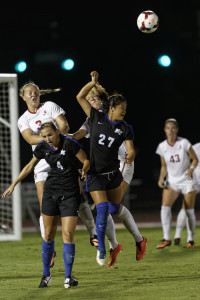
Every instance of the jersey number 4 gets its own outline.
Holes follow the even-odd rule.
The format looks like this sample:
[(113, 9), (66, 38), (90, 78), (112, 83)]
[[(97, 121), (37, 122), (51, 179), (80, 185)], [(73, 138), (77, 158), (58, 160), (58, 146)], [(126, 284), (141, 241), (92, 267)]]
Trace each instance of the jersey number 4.
[(61, 165), (60, 161), (57, 161), (57, 168), (61, 169), (62, 170), (65, 168)]
[[(98, 142), (100, 145), (105, 145), (105, 142), (104, 141), (106, 140), (106, 136), (104, 134), (100, 134), (99, 137), (100, 138)], [(109, 140), (108, 147), (112, 147), (111, 146), (115, 139), (111, 137), (108, 137), (108, 142)]]
[(174, 162), (180, 162), (180, 158), (178, 154), (174, 154), (176, 155), (172, 155), (170, 158), (170, 162), (176, 163)]

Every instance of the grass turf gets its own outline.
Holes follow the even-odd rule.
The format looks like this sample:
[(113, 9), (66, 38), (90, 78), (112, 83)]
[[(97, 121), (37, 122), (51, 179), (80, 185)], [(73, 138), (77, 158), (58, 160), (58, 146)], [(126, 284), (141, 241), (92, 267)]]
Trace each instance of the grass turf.
[[(56, 238), (55, 249), (57, 253), (55, 260), (55, 265), (51, 272), (53, 279), (51, 284), (48, 288), (38, 289), (43, 270), (41, 256), (41, 251), (42, 239), (35, 233), (29, 233), (23, 234), (23, 241), (1, 242), (0, 253), (0, 299), (18, 300), (29, 299), (50, 299), (54, 300), (59, 299), (93, 299), (120, 300), (125, 299), (136, 300), (189, 299), (199, 299), (200, 273), (199, 269), (200, 263), (200, 242), (198, 242), (199, 228), (196, 229), (196, 247), (193, 249), (187, 249), (186, 236), (186, 229), (182, 232), (181, 246), (176, 246), (172, 245), (159, 251), (156, 246), (162, 238), (162, 232), (161, 228), (140, 228), (140, 232), (148, 239), (147, 250), (145, 257), (140, 261), (136, 261), (136, 250), (134, 240), (128, 231), (123, 229), (116, 231), (118, 242), (122, 243), (123, 249), (119, 255), (115, 266), (111, 268), (98, 266), (96, 262), (96, 248), (90, 246), (89, 241), (89, 234), (85, 231), (79, 231), (75, 232), (76, 254), (72, 275), (79, 280), (78, 288), (64, 289), (64, 264), (62, 255), (63, 247), (61, 232), (57, 233)], [(174, 228), (172, 228), (171, 236), (173, 237), (174, 233)], [(107, 251), (108, 245), (106, 241)]]

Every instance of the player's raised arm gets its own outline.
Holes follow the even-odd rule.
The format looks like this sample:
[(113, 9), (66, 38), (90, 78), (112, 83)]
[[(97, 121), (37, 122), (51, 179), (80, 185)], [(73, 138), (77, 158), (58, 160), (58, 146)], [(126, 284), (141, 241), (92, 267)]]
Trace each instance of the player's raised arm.
[(16, 185), (26, 177), (32, 172), (34, 168), (40, 160), (35, 157), (33, 157), (29, 163), (24, 167), (17, 178), (6, 190), (2, 195), (2, 198), (4, 198), (9, 195), (12, 194), (13, 191)]
[(91, 89), (95, 86), (98, 81), (99, 74), (95, 71), (92, 71), (90, 75), (91, 75), (91, 81), (84, 86), (80, 91), (76, 97), (79, 103), (84, 111), (88, 117), (90, 117), (91, 107), (91, 106), (88, 102), (86, 98), (86, 97)]

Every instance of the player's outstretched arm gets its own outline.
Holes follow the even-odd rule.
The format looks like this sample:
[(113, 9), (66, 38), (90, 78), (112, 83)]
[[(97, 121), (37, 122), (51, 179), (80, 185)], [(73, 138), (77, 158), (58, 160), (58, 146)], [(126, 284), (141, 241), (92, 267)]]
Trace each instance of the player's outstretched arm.
[(29, 163), (24, 167), (15, 181), (6, 189), (2, 195), (3, 200), (6, 196), (7, 196), (11, 195), (16, 185), (26, 177), (32, 172), (34, 168), (40, 160), (35, 157), (33, 157)]
[(91, 107), (91, 106), (87, 100), (86, 97), (91, 89), (95, 86), (98, 81), (99, 74), (95, 71), (92, 71), (90, 75), (91, 75), (91, 81), (84, 86), (80, 91), (77, 96), (76, 95), (77, 100), (88, 117), (90, 117)]
[(90, 168), (90, 164), (89, 160), (88, 160), (85, 152), (81, 149), (80, 149), (76, 156), (83, 165), (82, 169), (80, 169), (78, 170), (81, 175), (82, 175), (81, 178), (82, 180), (83, 178), (86, 182), (87, 177), (87, 173)]
[(72, 138), (76, 140), (79, 140), (83, 138), (87, 135), (88, 132), (87, 131), (83, 129), (79, 129), (77, 132), (70, 134), (71, 133), (64, 134), (67, 136)]

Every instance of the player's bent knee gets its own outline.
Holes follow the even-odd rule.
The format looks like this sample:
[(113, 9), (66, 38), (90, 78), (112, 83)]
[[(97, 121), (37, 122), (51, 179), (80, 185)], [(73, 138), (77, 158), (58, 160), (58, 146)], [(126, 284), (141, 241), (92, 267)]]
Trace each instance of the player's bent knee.
[(120, 207), (120, 203), (118, 204), (116, 204), (108, 203), (109, 208), (109, 212), (112, 214), (117, 214), (119, 211)]

